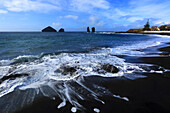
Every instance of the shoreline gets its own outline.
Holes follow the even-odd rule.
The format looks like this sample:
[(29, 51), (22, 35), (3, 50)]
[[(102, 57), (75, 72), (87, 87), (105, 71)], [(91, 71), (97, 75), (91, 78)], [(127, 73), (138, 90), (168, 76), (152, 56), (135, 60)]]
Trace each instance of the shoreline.
[[(170, 111), (169, 104), (170, 106), (170, 88), (167, 86), (170, 86), (170, 73), (169, 71), (162, 73), (161, 73), (150, 73), (142, 74), (147, 77), (145, 78), (141, 78), (133, 80), (128, 79), (124, 77), (111, 78), (97, 77), (98, 76), (85, 77), (85, 84), (91, 86), (89, 85), (98, 84), (100, 87), (100, 84), (105, 87), (112, 93), (116, 95), (120, 95), (122, 97), (126, 97), (130, 100), (129, 101), (125, 101), (111, 96), (103, 96), (99, 98), (105, 102), (105, 104), (100, 103), (93, 100), (82, 100), (78, 101), (87, 109), (82, 110), (84, 111), (79, 110), (75, 113), (96, 113), (92, 110), (97, 107), (100, 111), (100, 113), (110, 113), (114, 111), (114, 113), (169, 113)], [(57, 110), (57, 106), (61, 103), (61, 101), (57, 96), (55, 100), (46, 97), (42, 97), (31, 104), (26, 106), (18, 111), (14, 112), (17, 113), (39, 113), (37, 112), (46, 113), (48, 112), (53, 113), (71, 113), (71, 108), (73, 107), (68, 101), (65, 107), (58, 109)], [(170, 58), (169, 55), (159, 55), (161, 56), (153, 57), (139, 57), (138, 59), (143, 62), (141, 63), (146, 63), (158, 65), (163, 67), (166, 69), (170, 69), (168, 62), (170, 62)], [(159, 48), (159, 51), (165, 52), (169, 54), (170, 54), (170, 47), (169, 45), (165, 46), (167, 47)]]
[(139, 59), (142, 60), (147, 63), (154, 64), (164, 67), (166, 69), (170, 69), (170, 66), (168, 62), (170, 62), (170, 45), (168, 42), (167, 44), (169, 44), (169, 45), (168, 45), (165, 47), (159, 48), (158, 50), (162, 52), (160, 55), (161, 56), (153, 57), (143, 57)]
[(145, 31), (143, 32), (114, 32), (116, 33), (120, 34), (118, 33), (129, 34), (154, 34), (157, 35), (155, 34), (160, 35), (166, 35), (170, 36), (170, 31), (165, 32), (167, 31)]

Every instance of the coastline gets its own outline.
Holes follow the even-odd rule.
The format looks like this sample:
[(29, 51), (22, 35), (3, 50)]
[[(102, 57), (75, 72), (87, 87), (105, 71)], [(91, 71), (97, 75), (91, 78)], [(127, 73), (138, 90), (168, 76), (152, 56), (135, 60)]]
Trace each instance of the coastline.
[[(133, 80), (130, 80), (126, 78), (122, 77), (114, 78), (106, 78), (94, 76), (85, 78), (85, 83), (88, 85), (96, 84), (101, 85), (109, 89), (110, 92), (117, 95), (122, 94), (119, 96), (126, 97), (130, 100), (128, 101), (123, 100), (115, 98), (111, 96), (105, 96), (99, 98), (105, 102), (105, 104), (99, 103), (95, 101), (91, 100), (86, 100), (84, 101), (80, 100), (80, 103), (87, 108), (82, 111), (79, 110), (75, 113), (96, 113), (92, 110), (95, 108), (99, 108), (100, 109), (100, 113), (112, 113), (110, 112), (119, 113), (169, 113), (170, 111), (169, 104), (170, 106), (170, 88), (167, 86), (170, 86), (170, 73), (168, 70), (167, 72), (161, 73), (151, 73), (153, 74), (148, 73), (144, 74), (147, 78), (141, 78)], [(61, 101), (57, 96), (55, 100), (44, 97), (37, 100), (30, 105), (25, 106), (24, 108), (14, 113), (35, 113), (39, 112), (44, 113), (48, 112), (53, 113), (71, 113), (72, 104), (68, 103), (65, 105), (67, 106), (60, 109), (57, 109), (57, 107), (61, 102)], [(153, 57), (140, 57), (139, 60), (140, 60), (144, 63), (148, 63), (158, 65), (163, 67), (166, 69), (170, 69), (168, 62), (170, 62), (170, 56), (168, 55), (159, 55), (161, 56)], [(159, 51), (166, 52), (166, 54), (170, 54), (170, 49), (169, 42), (166, 47), (160, 48), (159, 47)]]
[(158, 49), (163, 52), (160, 56), (156, 57), (144, 57), (140, 59), (147, 63), (154, 64), (164, 67), (166, 69), (170, 69), (170, 64), (169, 66), (170, 59), (170, 55), (169, 57), (170, 53), (170, 46), (165, 47)]
[(170, 36), (170, 31), (145, 31), (141, 32), (116, 32), (114, 33), (118, 33), (121, 34), (119, 33), (128, 34), (153, 34), (162, 35), (166, 35)]

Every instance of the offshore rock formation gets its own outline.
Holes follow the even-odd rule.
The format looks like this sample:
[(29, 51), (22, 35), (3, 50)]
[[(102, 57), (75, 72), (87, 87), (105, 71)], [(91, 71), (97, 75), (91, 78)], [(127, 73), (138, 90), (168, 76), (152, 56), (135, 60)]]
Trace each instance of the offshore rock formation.
[(87, 32), (90, 32), (90, 28), (88, 26), (87, 28)]
[(95, 32), (95, 27), (92, 27), (92, 32)]
[(55, 29), (50, 26), (49, 26), (45, 28), (41, 31), (44, 32), (57, 32)]
[(57, 32), (64, 32), (64, 29), (62, 28)]

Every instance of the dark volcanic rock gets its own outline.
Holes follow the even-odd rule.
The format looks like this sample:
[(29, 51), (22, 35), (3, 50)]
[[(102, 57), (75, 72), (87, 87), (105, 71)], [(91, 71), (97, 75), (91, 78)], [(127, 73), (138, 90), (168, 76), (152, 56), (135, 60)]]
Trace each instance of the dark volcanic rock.
[(64, 75), (68, 75), (68, 74), (72, 75), (76, 72), (76, 68), (74, 67), (64, 66), (66, 67), (61, 67), (61, 68), (56, 70), (55, 72), (58, 73), (60, 73)]
[(65, 75), (69, 73), (69, 74), (73, 75), (72, 74), (76, 72), (76, 69), (73, 67), (65, 67), (64, 70), (63, 74)]
[(119, 72), (119, 69), (116, 67), (112, 65), (108, 64), (104, 64), (102, 67), (102, 69), (103, 69), (108, 72), (111, 73), (115, 73)]
[(164, 53), (160, 53), (159, 55), (164, 56), (165, 55), (169, 55), (169, 53), (163, 52)]
[(87, 28), (87, 32), (90, 32), (90, 28), (88, 26)]
[(158, 50), (168, 52), (170, 53), (170, 46), (168, 46), (166, 47), (161, 48)]
[(152, 65), (154, 66), (139, 66), (146, 71), (148, 71), (148, 72), (152, 70), (155, 71), (160, 71), (164, 72), (165, 71), (164, 68), (161, 67), (156, 65)]
[(30, 75), (26, 74), (22, 73), (24, 74), (12, 74), (8, 76), (4, 76), (4, 77), (0, 79), (0, 83), (1, 83), (6, 80), (11, 79), (9, 80), (13, 80), (20, 77), (28, 76)]
[(95, 32), (95, 27), (92, 27), (92, 32)]
[(64, 32), (64, 29), (62, 28), (57, 32)]
[(57, 32), (55, 29), (50, 26), (49, 26), (45, 28), (41, 31), (44, 32)]

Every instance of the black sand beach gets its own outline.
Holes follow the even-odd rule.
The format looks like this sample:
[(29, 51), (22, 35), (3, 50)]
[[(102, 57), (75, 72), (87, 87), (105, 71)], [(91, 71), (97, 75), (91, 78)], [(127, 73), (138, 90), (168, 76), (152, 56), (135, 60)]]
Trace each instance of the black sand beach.
[[(104, 78), (94, 77), (96, 76), (85, 78), (85, 85), (89, 86), (93, 84), (94, 83), (106, 87), (111, 93), (119, 95), (123, 97), (128, 97), (129, 101), (122, 100), (111, 96), (103, 96), (99, 98), (105, 102), (105, 104), (100, 103), (89, 99), (89, 100), (80, 101), (80, 102), (86, 109), (79, 111), (78, 109), (77, 113), (94, 113), (93, 109), (96, 108), (100, 109), (100, 113), (170, 113), (170, 72), (166, 70), (166, 72), (158, 74), (159, 73), (148, 74), (144, 74), (147, 78), (141, 78), (134, 80), (130, 80), (123, 77), (115, 78)], [(40, 99), (35, 101), (33, 104), (25, 106), (24, 108), (20, 110), (15, 112), (16, 113), (70, 113), (72, 105), (68, 103), (66, 106), (60, 109), (57, 109), (57, 107), (61, 101), (60, 99), (56, 97), (56, 100), (48, 99), (50, 98), (41, 98)], [(159, 50), (166, 53), (165, 55), (161, 55), (157, 57), (146, 57), (140, 58), (138, 59), (142, 61), (141, 62), (153, 64), (161, 66), (165, 68), (166, 69), (170, 69), (170, 57), (166, 54), (170, 54), (170, 46), (166, 46), (168, 47), (160, 48)]]
[(170, 69), (170, 55), (169, 57), (170, 51), (170, 45), (169, 47), (170, 43), (167, 43), (168, 46), (162, 48), (158, 48), (160, 49), (158, 50), (162, 52), (159, 57), (147, 57), (141, 58), (143, 61), (149, 63), (158, 65), (162, 66), (167, 69)]

